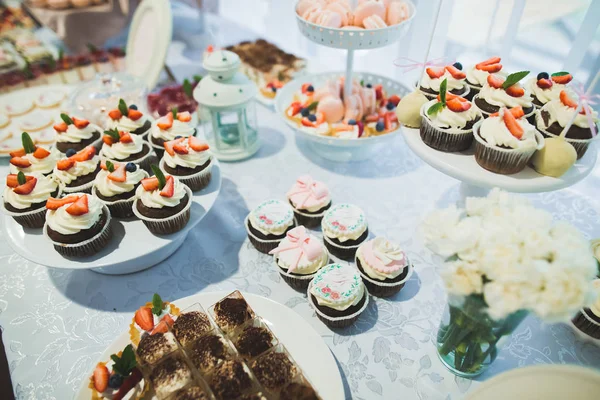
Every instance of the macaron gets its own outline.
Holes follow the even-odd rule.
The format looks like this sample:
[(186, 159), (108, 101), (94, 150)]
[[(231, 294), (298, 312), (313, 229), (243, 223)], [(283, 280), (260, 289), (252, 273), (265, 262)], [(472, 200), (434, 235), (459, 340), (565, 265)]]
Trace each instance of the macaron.
[(391, 2), (387, 8), (386, 18), (387, 25), (392, 25), (397, 24), (408, 19), (409, 15), (409, 9), (406, 3), (399, 1)]
[(367, 29), (378, 29), (382, 28), (387, 27), (387, 25), (385, 21), (378, 15), (371, 15), (363, 20), (363, 26)]
[(373, 88), (363, 87), (360, 93), (361, 98), (363, 103), (364, 111), (365, 114), (368, 115), (375, 113), (377, 109), (377, 103), (375, 89)]
[(354, 94), (348, 97), (350, 98), (344, 100), (346, 111), (345, 109), (344, 119), (346, 122), (352, 119), (357, 121), (362, 120), (364, 113), (364, 109), (360, 95)]
[(331, 123), (339, 122), (344, 116), (345, 110), (341, 98), (330, 95), (323, 98), (319, 101), (317, 108), (317, 112), (320, 112), (324, 114), (326, 122)]
[(341, 97), (341, 86), (338, 80), (328, 80), (327, 83), (315, 91), (315, 93), (313, 97), (315, 101), (319, 101), (323, 98), (329, 96), (333, 96), (339, 98)]
[(316, 22), (318, 25), (329, 28), (341, 28), (342, 24), (342, 17), (339, 13), (329, 10), (323, 10), (318, 18)]
[(353, 21), (353, 14), (350, 9), (346, 5), (348, 4), (341, 2), (333, 2), (326, 5), (325, 9), (337, 13), (341, 16), (342, 20), (342, 26), (352, 25)]
[(325, 5), (324, 1), (322, 0), (300, 0), (297, 5), (296, 7), (296, 11), (298, 15), (302, 16), (308, 9), (316, 4), (323, 5), (321, 6)]
[(323, 10), (321, 5), (317, 3), (316, 3), (311, 6), (307, 8), (303, 14), (300, 16), (304, 19), (309, 22), (313, 23), (317, 23), (317, 21), (321, 14)]
[(386, 8), (383, 2), (375, 0), (367, 0), (357, 6), (354, 12), (354, 25), (359, 26), (364, 26), (363, 20), (367, 18), (375, 15), (379, 16), (382, 20), (385, 18)]

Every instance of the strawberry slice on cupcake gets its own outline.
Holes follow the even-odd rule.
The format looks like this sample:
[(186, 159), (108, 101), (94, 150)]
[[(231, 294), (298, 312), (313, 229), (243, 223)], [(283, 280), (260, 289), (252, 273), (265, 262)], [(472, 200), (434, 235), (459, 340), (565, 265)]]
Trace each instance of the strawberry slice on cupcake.
[(37, 174), (50, 175), (58, 158), (58, 152), (44, 148), (44, 147), (34, 144), (33, 140), (27, 132), (23, 132), (21, 136), (23, 148), (10, 152), (10, 171), (12, 174), (16, 174), (20, 171), (26, 174)]
[(452, 94), (463, 96), (468, 95), (470, 89), (466, 82), (466, 74), (462, 71), (463, 67), (461, 63), (457, 62), (451, 65), (435, 67), (428, 67), (423, 75), (419, 84), (419, 90), (430, 100), (434, 99), (440, 92), (440, 86), (442, 81), (446, 80), (446, 91)]
[(527, 86), (533, 97), (533, 102), (536, 107), (540, 108), (550, 101), (558, 98), (561, 91), (567, 89), (567, 85), (572, 81), (573, 77), (569, 72), (563, 71), (550, 74), (546, 72), (540, 72), (536, 77), (529, 79)]
[(173, 140), (177, 137), (181, 137), (184, 138), (196, 135), (196, 129), (189, 112), (179, 112), (176, 108), (164, 116), (156, 120), (153, 124), (150, 136), (150, 142), (155, 152), (161, 157), (164, 151), (163, 143)]
[(489, 74), (486, 79), (485, 83), (477, 95), (474, 96), (473, 102), (481, 112), (485, 118), (493, 114), (498, 112), (503, 108), (512, 108), (521, 106), (526, 116), (532, 122), (534, 118), (533, 114), (535, 110), (531, 93), (527, 88), (521, 85), (520, 81), (528, 75), (530, 71), (520, 71), (509, 75), (505, 77), (499, 74)]
[(181, 182), (189, 187), (194, 192), (201, 190), (207, 186), (210, 182), (212, 174), (212, 155), (209, 145), (204, 141), (194, 136), (190, 136), (186, 138), (181, 137), (163, 144), (165, 151), (163, 157), (160, 162), (160, 168), (167, 173), (178, 178)]
[(62, 121), (54, 125), (54, 129), (56, 133), (56, 147), (61, 153), (65, 153), (70, 149), (79, 151), (88, 146), (92, 145), (99, 149), (101, 142), (102, 129), (99, 126), (92, 124), (87, 120), (68, 115), (64, 113), (60, 115)]
[(145, 136), (150, 130), (152, 123), (141, 111), (139, 111), (137, 106), (133, 104), (129, 105), (122, 99), (120, 99), (117, 108), (111, 110), (107, 113), (108, 119), (108, 125), (110, 129), (114, 128), (120, 131), (126, 131), (134, 135), (138, 135)]
[(96, 148), (92, 145), (86, 147), (78, 152), (72, 149), (68, 149), (64, 157), (58, 160), (54, 169), (53, 174), (54, 178), (58, 181), (61, 186), (64, 193), (82, 192), (91, 193), (93, 181), (100, 170), (100, 159), (96, 154)]
[(103, 144), (100, 153), (101, 160), (110, 160), (113, 164), (120, 163), (126, 163), (131, 162), (136, 164), (148, 172), (150, 169), (150, 164), (155, 161), (156, 157), (155, 153), (151, 148), (149, 144), (144, 140), (142, 136), (136, 135), (126, 130), (119, 130), (113, 128), (105, 131), (102, 138)]

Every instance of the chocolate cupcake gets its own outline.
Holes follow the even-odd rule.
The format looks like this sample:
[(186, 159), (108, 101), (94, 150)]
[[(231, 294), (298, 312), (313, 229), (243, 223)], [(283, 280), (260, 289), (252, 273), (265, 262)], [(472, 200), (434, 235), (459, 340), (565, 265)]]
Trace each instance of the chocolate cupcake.
[(321, 269), (310, 283), (307, 292), (309, 303), (315, 311), (318, 318), (328, 326), (332, 328), (343, 328), (352, 325), (366, 308), (368, 304), (368, 293), (365, 287), (358, 271), (349, 265), (335, 264), (331, 264)]
[(487, 81), (487, 77), (492, 73), (496, 73), (502, 75), (506, 75), (502, 73), (501, 57), (493, 57), (477, 64), (466, 71), (466, 83), (470, 89), (468, 95), (462, 96), (471, 101), (475, 95), (479, 93), (482, 87)]
[(134, 104), (128, 106), (123, 99), (119, 99), (118, 108), (108, 111), (108, 129), (115, 129), (120, 132), (121, 131), (127, 132), (137, 136), (146, 137), (151, 129), (152, 124), (151, 120), (138, 110)]
[(296, 289), (306, 289), (310, 281), (321, 267), (329, 263), (329, 254), (326, 248), (319, 239), (309, 234), (303, 226), (299, 226), (292, 229), (286, 233), (286, 238), (283, 239), (278, 246), (269, 253), (274, 255), (274, 262), (282, 278), (292, 287)]
[(469, 92), (469, 87), (466, 83), (466, 75), (462, 70), (461, 72), (462, 66), (459, 62), (454, 64), (443, 67), (428, 67), (423, 75), (419, 84), (419, 90), (430, 100), (434, 99), (439, 95), (442, 82), (445, 80), (447, 81), (447, 91), (455, 95), (465, 97)]
[(165, 150), (164, 143), (180, 138), (185, 138), (196, 135), (196, 130), (192, 125), (192, 117), (189, 112), (179, 112), (175, 111), (169, 113), (155, 121), (152, 125), (149, 137), (149, 141), (158, 156), (161, 158)]
[(135, 199), (135, 193), (137, 188), (140, 184), (141, 180), (148, 178), (148, 173), (140, 168), (135, 163), (119, 164), (114, 164), (108, 160), (101, 163), (101, 170), (95, 178), (92, 189), (92, 194), (100, 199), (110, 209), (112, 217), (121, 218), (129, 218), (133, 216), (132, 206)]
[(288, 200), (294, 209), (294, 215), (298, 225), (302, 225), (308, 228), (314, 228), (319, 226), (325, 211), (331, 207), (331, 198), (328, 189), (323, 182), (315, 181), (308, 175), (303, 175), (297, 179), (295, 183), (286, 195)]
[(212, 162), (212, 154), (207, 143), (193, 136), (186, 138), (180, 138), (170, 141), (164, 143), (165, 152), (160, 162), (160, 168), (166, 173), (177, 177), (180, 181), (188, 186), (193, 192), (198, 191), (206, 187), (209, 183), (211, 178)]
[(241, 356), (247, 359), (251, 359), (256, 357), (270, 349), (277, 344), (277, 340), (264, 322), (260, 319), (256, 319), (239, 331), (234, 339), (233, 338), (234, 345)]
[(47, 149), (41, 146), (35, 146), (29, 134), (23, 131), (22, 138), (23, 148), (14, 151), (9, 153), (10, 157), (10, 174), (17, 174), (21, 172), (27, 175), (38, 173), (38, 174), (49, 175), (52, 173), (60, 154), (56, 149)]
[(496, 113), (502, 108), (513, 108), (521, 106), (527, 119), (533, 124), (534, 113), (535, 109), (532, 96), (528, 89), (521, 86), (519, 81), (528, 75), (529, 71), (522, 71), (508, 75), (505, 79), (501, 74), (490, 74), (487, 78), (485, 83), (478, 94), (473, 98), (473, 102), (482, 114), (484, 118)]
[(406, 255), (397, 244), (391, 242), (382, 237), (378, 237), (362, 244), (359, 248), (356, 254), (356, 264), (363, 281), (370, 294), (379, 297), (389, 297), (394, 295), (402, 289), (412, 274), (413, 268)]
[(593, 282), (594, 288), (596, 289), (597, 297), (596, 301), (589, 308), (585, 308), (578, 312), (576, 316), (572, 320), (573, 324), (582, 332), (595, 339), (600, 339), (600, 279), (595, 279)]
[(132, 211), (146, 226), (152, 233), (162, 235), (175, 233), (183, 229), (190, 219), (190, 211), (192, 200), (192, 191), (172, 176), (164, 176), (158, 168), (153, 165), (152, 168), (156, 176), (149, 178), (143, 179), (140, 186), (136, 189), (136, 196), (137, 200), (133, 203)]
[(65, 153), (70, 149), (78, 152), (91, 145), (95, 147), (98, 152), (102, 144), (101, 136), (103, 131), (99, 126), (92, 124), (87, 120), (69, 116), (65, 114), (61, 114), (61, 119), (64, 121), (53, 126), (56, 133), (56, 147), (61, 153)]
[(96, 154), (96, 150), (93, 146), (89, 146), (76, 153), (71, 149), (67, 151), (65, 158), (61, 158), (57, 163), (53, 171), (53, 178), (58, 181), (62, 189), (63, 193), (68, 194), (78, 192), (91, 193), (94, 180), (100, 170), (100, 159)]
[(276, 247), (285, 237), (286, 233), (296, 225), (292, 208), (289, 204), (279, 200), (267, 200), (254, 209), (246, 218), (245, 223), (248, 236), (250, 241), (258, 251), (267, 254)]
[(544, 137), (525, 119), (522, 107), (517, 107), (510, 110), (506, 109), (501, 109), (498, 115), (494, 115), (476, 124), (474, 128), (475, 146), (475, 159), (480, 166), (492, 172), (503, 174), (514, 174), (524, 170), (536, 151), (544, 147)]
[(261, 385), (267, 390), (272, 393), (276, 393), (288, 383), (292, 381), (299, 373), (299, 369), (281, 345), (279, 347), (268, 353), (261, 356), (250, 363), (250, 368)]
[(182, 346), (186, 346), (199, 338), (211, 330), (212, 328), (208, 315), (201, 311), (195, 310), (196, 311), (191, 311), (180, 314), (173, 324), (172, 331), (176, 338)]
[(566, 72), (558, 72), (551, 75), (545, 72), (540, 72), (535, 78), (533, 77), (527, 82), (526, 86), (532, 95), (533, 103), (536, 108), (540, 108), (549, 102), (553, 100), (559, 99), (560, 92), (567, 89), (567, 84), (573, 80), (572, 75)]
[(193, 373), (181, 355), (178, 354), (167, 358), (151, 369), (149, 378), (153, 385), (154, 391), (159, 399), (164, 399), (188, 385), (194, 382)]
[(253, 319), (255, 315), (252, 309), (239, 291), (235, 291), (215, 304), (215, 305), (211, 307), (213, 319), (222, 331), (229, 334), (249, 320)]
[(150, 365), (155, 364), (166, 356), (172, 353), (178, 349), (174, 335), (170, 332), (163, 333), (159, 332), (154, 334), (145, 334), (141, 339), (136, 350), (137, 355), (142, 363)]
[(210, 400), (211, 398), (204, 389), (199, 386), (192, 386), (187, 388), (186, 388), (179, 391), (175, 394), (172, 400)]
[(358, 246), (368, 238), (368, 227), (367, 220), (363, 212), (359, 207), (349, 204), (338, 204), (327, 210), (321, 224), (323, 235), (324, 243), (330, 254), (339, 258), (349, 261), (353, 260)]
[[(571, 99), (566, 91), (562, 91), (559, 95), (559, 99), (552, 100), (544, 105), (537, 113), (535, 120), (536, 128), (546, 137), (558, 137), (574, 116), (578, 105), (573, 99)], [(576, 150), (578, 159), (582, 158), (585, 154), (590, 145), (597, 137), (593, 135), (587, 116), (580, 112), (575, 118), (572, 125), (566, 133), (565, 140), (571, 144)], [(598, 117), (598, 113), (592, 110), (592, 121), (597, 127)]]
[(105, 131), (103, 137), (103, 144), (100, 153), (101, 160), (108, 160), (114, 163), (125, 163), (132, 162), (139, 165), (143, 169), (150, 173), (151, 171), (150, 166), (156, 162), (156, 156), (146, 141), (140, 136), (134, 135), (124, 131), (117, 131), (113, 129)]
[(45, 236), (53, 243), (55, 250), (63, 256), (72, 257), (84, 257), (93, 255), (104, 248), (108, 243), (112, 235), (110, 221), (111, 217), (109, 209), (95, 197), (85, 193), (74, 193), (60, 199), (49, 198), (46, 203), (47, 212), (45, 224), (43, 230)]
[(253, 387), (253, 382), (247, 366), (239, 360), (228, 360), (223, 362), (213, 370), (209, 379), (209, 384), (216, 397), (220, 399), (236, 399), (247, 391)]
[(218, 366), (224, 361), (232, 358), (234, 353), (227, 341), (223, 336), (216, 334), (209, 334), (204, 336), (203, 336), (186, 349), (186, 353), (193, 364), (201, 373), (205, 374), (209, 371)]
[(59, 196), (59, 191), (58, 184), (50, 177), (38, 173), (29, 175), (20, 172), (17, 174), (9, 174), (6, 179), (6, 185), (3, 195), (3, 212), (11, 217), (18, 223), (24, 227), (33, 229), (38, 228), (42, 228), (45, 222), (46, 208), (46, 201), (51, 197), (55, 198)]

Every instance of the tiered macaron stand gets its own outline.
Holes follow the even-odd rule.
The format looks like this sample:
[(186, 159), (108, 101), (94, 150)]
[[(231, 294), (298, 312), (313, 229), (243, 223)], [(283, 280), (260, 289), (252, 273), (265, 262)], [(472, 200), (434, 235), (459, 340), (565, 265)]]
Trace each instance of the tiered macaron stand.
[(324, 158), (335, 161), (342, 162), (363, 160), (370, 157), (374, 146), (383, 143), (396, 135), (398, 130), (383, 135), (366, 138), (348, 139), (313, 135), (302, 131), (283, 114), (292, 101), (294, 93), (298, 91), (303, 83), (309, 82), (318, 87), (330, 79), (345, 76), (344, 97), (349, 97), (353, 79), (362, 80), (366, 83), (381, 84), (388, 93), (397, 94), (401, 97), (409, 93), (411, 89), (401, 83), (379, 75), (354, 72), (353, 68), (354, 52), (358, 50), (366, 50), (378, 48), (392, 44), (400, 40), (408, 31), (416, 12), (415, 5), (411, 1), (405, 0), (410, 10), (410, 15), (408, 19), (398, 24), (379, 29), (345, 29), (328, 28), (306, 21), (296, 14), (297, 23), (301, 33), (310, 40), (320, 45), (347, 51), (345, 72), (329, 72), (321, 74), (306, 75), (294, 80), (287, 84), (279, 91), (275, 100), (276, 111), (298, 135), (308, 140), (312, 150)]

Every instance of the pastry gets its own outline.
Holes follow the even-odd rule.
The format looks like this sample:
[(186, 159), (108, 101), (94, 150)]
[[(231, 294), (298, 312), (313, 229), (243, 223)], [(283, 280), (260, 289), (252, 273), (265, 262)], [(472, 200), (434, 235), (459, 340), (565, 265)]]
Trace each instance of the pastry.
[(321, 225), (325, 246), (331, 254), (344, 260), (353, 260), (358, 246), (368, 238), (368, 229), (367, 220), (363, 212), (359, 207), (349, 204), (338, 204), (326, 211)]
[(461, 70), (462, 66), (459, 62), (454, 64), (443, 67), (427, 67), (423, 75), (419, 84), (419, 89), (429, 100), (433, 100), (439, 95), (442, 82), (446, 80), (446, 91), (452, 94), (463, 97), (468, 96), (470, 88), (466, 83), (466, 74)]
[(561, 137), (551, 137), (545, 139), (543, 148), (535, 152), (531, 160), (532, 167), (540, 174), (557, 178), (565, 174), (575, 163), (577, 159), (577, 153), (573, 145)]
[(67, 196), (59, 199), (49, 198), (46, 203), (47, 213), (43, 233), (53, 243), (55, 250), (63, 256), (76, 258), (91, 256), (104, 248), (112, 236), (110, 211), (97, 198), (85, 193), (72, 193)]
[(101, 160), (109, 160), (114, 163), (124, 163), (131, 162), (135, 163), (148, 172), (151, 172), (150, 166), (156, 162), (156, 156), (148, 143), (144, 140), (142, 136), (130, 134), (126, 131), (118, 131), (114, 128), (105, 132), (102, 138), (103, 142), (100, 153)]
[(125, 48), (116, 47), (107, 49), (110, 55), (111, 62), (115, 71), (117, 72), (125, 70)]
[(410, 10), (407, 4), (402, 1), (390, 1), (387, 7), (386, 18), (387, 25), (393, 25), (398, 24), (404, 21), (409, 19), (410, 15)]
[(283, 279), (292, 287), (298, 289), (304, 289), (308, 286), (309, 282), (320, 268), (329, 263), (329, 255), (325, 246), (315, 236), (309, 235), (304, 226), (298, 226), (287, 232), (286, 236), (275, 249), (268, 254), (274, 254), (274, 262), (278, 269)]
[(285, 351), (273, 351), (263, 355), (249, 364), (252, 371), (261, 385), (270, 392), (275, 393), (280, 390), (285, 385), (293, 380), (298, 375), (299, 370), (294, 361), (292, 361)]
[(154, 391), (159, 399), (164, 399), (181, 389), (194, 382), (193, 374), (182, 355), (177, 354), (177, 355), (167, 358), (152, 368), (149, 378), (152, 383)]
[(77, 192), (91, 193), (92, 187), (96, 176), (100, 170), (100, 158), (96, 155), (96, 151), (93, 146), (89, 146), (76, 153), (71, 149), (66, 153), (66, 157), (58, 160), (53, 172), (53, 176), (60, 184), (63, 192), (66, 194)]
[(223, 362), (214, 369), (209, 380), (209, 384), (216, 397), (222, 399), (235, 399), (251, 388), (253, 385), (251, 376), (246, 365), (240, 361), (236, 360), (228, 360)]
[(359, 272), (366, 287), (371, 295), (378, 297), (389, 297), (398, 293), (404, 286), (412, 274), (413, 268), (408, 259), (405, 253), (398, 244), (389, 241), (381, 236), (364, 243), (358, 248), (355, 261)]
[(61, 116), (62, 121), (54, 125), (54, 129), (56, 133), (56, 147), (60, 152), (65, 153), (70, 149), (75, 151), (79, 151), (86, 147), (91, 145), (99, 150), (102, 142), (101, 139), (102, 131), (100, 127), (91, 123), (87, 120), (69, 116), (63, 113)]
[(192, 386), (186, 388), (179, 391), (173, 396), (172, 400), (209, 400), (211, 399), (210, 395), (205, 392), (200, 386)]
[(76, 58), (73, 56), (68, 56), (64, 55), (59, 61), (62, 79), (65, 84), (78, 84), (81, 80), (81, 78), (77, 68), (76, 67)]
[(207, 143), (194, 136), (190, 136), (186, 138), (180, 138), (170, 141), (164, 143), (165, 152), (160, 162), (160, 168), (167, 173), (176, 177), (190, 188), (194, 192), (201, 190), (207, 186), (210, 182), (212, 174), (212, 154)]
[(143, 398), (144, 394), (149, 390), (149, 386), (144, 379), (141, 371), (137, 366), (137, 361), (131, 343), (122, 350), (116, 354), (111, 355), (109, 362), (101, 362), (97, 364), (90, 379), (89, 387), (92, 391), (92, 398), (112, 399), (121, 398), (134, 399)]
[(70, 5), (70, 0), (47, 0), (48, 7), (52, 9), (65, 9), (69, 7)]
[(177, 344), (173, 335), (171, 332), (158, 332), (153, 334), (147, 334), (142, 337), (137, 347), (136, 352), (141, 362), (145, 364), (152, 365), (157, 363), (166, 356), (172, 353), (178, 349)]
[(25, 175), (24, 173), (19, 171), (18, 174), (9, 174), (6, 179), (6, 185), (3, 195), (3, 211), (21, 225), (27, 228), (40, 228), (44, 226), (46, 211), (46, 202), (49, 197), (59, 197), (59, 190), (58, 185), (51, 177), (38, 174)]
[(320, 400), (320, 398), (317, 394), (312, 386), (304, 380), (305, 381), (297, 382), (292, 382), (288, 384), (282, 389), (280, 393), (280, 397), (284, 399), (307, 400)]
[(267, 200), (250, 212), (245, 221), (247, 233), (250, 241), (258, 251), (267, 254), (279, 245), (289, 230), (296, 226), (292, 207), (288, 203), (278, 200)]
[(212, 369), (218, 366), (224, 361), (232, 358), (232, 354), (234, 354), (229, 345), (227, 339), (220, 335), (216, 334), (209, 334), (201, 337), (190, 345), (186, 350), (186, 352), (193, 364), (201, 373), (205, 374)]
[(184, 228), (190, 218), (192, 198), (192, 193), (190, 189), (176, 178), (169, 175), (165, 176), (156, 165), (152, 165), (155, 176), (150, 178), (143, 179), (140, 186), (136, 189), (136, 196), (137, 200), (134, 202), (133, 209), (134, 214), (143, 221), (146, 226), (152, 233), (162, 235), (171, 234), (179, 231)]
[(0, 113), (0, 129), (2, 129), (8, 126), (11, 122), (11, 121), (10, 117), (3, 113)]
[(54, 108), (59, 107), (61, 103), (62, 103), (66, 96), (64, 92), (56, 90), (52, 91), (46, 91), (39, 95), (34, 101), (36, 106), (43, 109), (50, 109)]
[[(559, 93), (559, 98), (548, 102), (537, 112), (535, 119), (535, 123), (538, 130), (547, 138), (559, 137), (564, 129), (574, 116), (579, 104), (571, 98), (567, 92), (563, 90)], [(585, 154), (591, 143), (595, 138), (589, 125), (588, 117), (583, 110), (575, 117), (572, 125), (566, 133), (565, 140), (575, 147), (578, 159), (582, 158)], [(592, 114), (591, 118), (597, 128), (598, 117), (598, 113), (590, 108)]]
[(113, 217), (118, 218), (129, 218), (133, 216), (132, 206), (135, 199), (136, 190), (142, 180), (149, 177), (148, 173), (140, 168), (135, 163), (121, 163), (114, 164), (109, 161), (104, 161), (100, 164), (101, 169), (93, 181), (92, 194), (100, 199), (100, 201), (107, 205)]
[(212, 326), (208, 317), (204, 312), (195, 309), (194, 311), (184, 312), (178, 316), (173, 325), (172, 331), (179, 343), (183, 346), (187, 346), (211, 330)]
[(234, 344), (239, 354), (244, 358), (251, 359), (256, 357), (270, 349), (278, 343), (274, 336), (264, 323), (258, 323), (251, 325), (245, 327), (239, 332), (234, 340)]
[(502, 75), (502, 66), (500, 57), (492, 57), (475, 65), (466, 71), (466, 83), (470, 89), (468, 94), (464, 97), (471, 101), (475, 95), (479, 93), (484, 84), (486, 84), (488, 76), (493, 73)]
[(89, 7), (92, 3), (92, 1), (90, 0), (71, 0), (72, 5), (77, 8)]
[[(129, 331), (130, 335), (130, 339), (133, 344), (139, 347), (139, 344), (142, 338), (149, 335), (153, 336), (159, 333), (165, 333), (174, 325), (174, 320), (180, 313), (179, 308), (173, 304), (167, 301), (163, 301), (159, 294), (155, 293), (152, 298), (152, 302), (149, 302), (137, 309), (131, 322)], [(149, 357), (153, 357), (150, 353)]]
[(419, 91), (414, 91), (404, 97), (398, 105), (396, 109), (396, 115), (399, 122), (409, 128), (420, 128), (421, 124), (421, 119), (420, 108), (429, 100)]
[(356, 26), (361, 26), (368, 27), (364, 24), (364, 20), (372, 16), (376, 16), (383, 20), (386, 16), (386, 8), (384, 3), (379, 1), (373, 0), (369, 0), (359, 3), (354, 11), (354, 17), (353, 24)]
[(319, 226), (325, 211), (331, 207), (331, 199), (329, 191), (326, 185), (319, 181), (315, 181), (310, 175), (303, 175), (297, 179), (295, 183), (286, 194), (288, 200), (294, 209), (294, 215), (298, 224), (310, 228), (318, 227)]
[(34, 145), (30, 136), (25, 131), (22, 135), (23, 148), (10, 152), (10, 173), (16, 174), (20, 171), (26, 174), (33, 174), (38, 173), (48, 175), (52, 173), (56, 162), (60, 154), (54, 149), (49, 150), (41, 146)]
[(320, 270), (310, 284), (307, 291), (309, 303), (315, 311), (318, 318), (328, 326), (332, 328), (343, 328), (352, 325), (366, 308), (368, 304), (368, 293), (365, 288), (360, 275), (357, 269), (349, 265), (335, 264), (330, 264)]
[(578, 312), (572, 321), (576, 328), (594, 339), (600, 339), (600, 279), (595, 279), (592, 283), (596, 291), (597, 297), (596, 301), (587, 308), (585, 308)]
[(110, 61), (110, 57), (108, 52), (104, 50), (95, 50), (92, 55), (95, 71), (100, 74), (108, 74), (114, 72), (113, 67)]
[(464, 98), (445, 92), (445, 84), (442, 84), (441, 92), (437, 99), (432, 100), (422, 106), (421, 111), (421, 120), (420, 134), (423, 142), (434, 149), (446, 152), (455, 152), (467, 150), (471, 146), (473, 139), (473, 127), (475, 123), (482, 119), (481, 114), (473, 104)]
[(185, 138), (196, 135), (196, 130), (191, 123), (192, 119), (190, 112), (178, 112), (174, 110), (174, 111), (168, 113), (164, 116), (154, 121), (152, 125), (151, 131), (149, 136), (149, 140), (153, 148), (159, 157), (162, 157), (164, 150), (164, 143), (180, 137)]
[(550, 101), (558, 99), (561, 92), (562, 91), (567, 89), (567, 84), (571, 82), (573, 78), (572, 75), (566, 72), (558, 72), (551, 75), (545, 72), (540, 72), (536, 78), (532, 78), (527, 82), (527, 86), (532, 95), (533, 103), (536, 108), (540, 108)]
[(36, 132), (48, 127), (52, 125), (54, 121), (53, 117), (49, 114), (47, 112), (43, 112), (39, 110), (36, 110), (28, 114), (26, 118), (22, 118), (18, 123), (19, 130), (29, 132)]
[(123, 99), (120, 99), (117, 109), (110, 110), (108, 113), (108, 127), (122, 131), (128, 132), (134, 135), (146, 136), (151, 129), (152, 123), (143, 113), (138, 110), (137, 106), (133, 105), (134, 104), (128, 106)]
[(533, 105), (533, 100), (531, 94), (528, 89), (522, 87), (518, 82), (528, 75), (529, 71), (522, 71), (509, 75), (505, 78), (499, 74), (491, 74), (486, 78), (486, 82), (482, 87), (479, 93), (473, 97), (473, 103), (481, 112), (484, 118), (499, 111), (502, 107), (511, 108), (522, 106), (526, 118), (533, 123), (532, 119), (535, 108)]
[(368, 17), (363, 20), (363, 25), (365, 29), (379, 29), (387, 27), (385, 20), (378, 15), (373, 15)]
[(212, 317), (222, 331), (229, 334), (238, 327), (242, 325), (247, 321), (253, 319), (255, 315), (252, 309), (239, 291), (235, 291), (218, 302), (212, 307)]
[(30, 99), (19, 99), (19, 101), (12, 102), (8, 104), (6, 104), (2, 107), (1, 111), (7, 115), (13, 117), (20, 116), (28, 113), (35, 107), (33, 103)]

